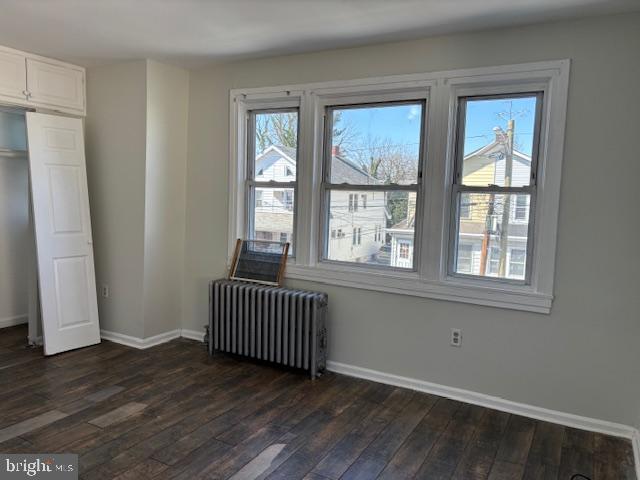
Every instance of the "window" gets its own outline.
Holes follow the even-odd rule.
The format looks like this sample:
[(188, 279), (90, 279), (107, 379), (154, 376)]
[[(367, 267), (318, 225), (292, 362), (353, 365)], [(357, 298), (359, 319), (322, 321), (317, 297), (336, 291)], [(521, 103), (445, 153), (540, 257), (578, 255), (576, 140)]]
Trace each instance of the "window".
[[(530, 234), (529, 216), (530, 198), (536, 194), (537, 143), (539, 139), (540, 116), (543, 97), (542, 91), (512, 95), (466, 96), (458, 98), (457, 139), (453, 188), (454, 203), (461, 205), (454, 220), (455, 234), (451, 242), (459, 247), (452, 249), (454, 255), (461, 256), (460, 246), (472, 243), (480, 250), (480, 264), (475, 268), (468, 269), (466, 261), (462, 263), (464, 270), (460, 269), (460, 262), (452, 259), (453, 273), (507, 279), (526, 280), (526, 266), (522, 265), (522, 274), (514, 275), (507, 271), (507, 256), (514, 243), (525, 243), (525, 249), (532, 248), (533, 240)], [(476, 213), (473, 219), (465, 208), (474, 204)]]
[(357, 212), (358, 210), (358, 195), (356, 194), (349, 194), (349, 206), (348, 211), (351, 212)]
[[(376, 227), (381, 224), (387, 225), (392, 235), (414, 237), (416, 208), (420, 191), (421, 153), (425, 100), (353, 104), (345, 106), (326, 106), (327, 125), (325, 143), (328, 153), (325, 157), (323, 191), (326, 201), (324, 230), (328, 232), (337, 224), (351, 223), (354, 233), (353, 245), (363, 246), (355, 251), (345, 251), (330, 242), (325, 242), (323, 259), (334, 261), (371, 264), (380, 267), (394, 267), (412, 269), (413, 265), (395, 262), (389, 252), (390, 244), (381, 246)], [(352, 215), (345, 216), (345, 209)]]
[(463, 243), (458, 246), (457, 267), (457, 272), (467, 273), (471, 273), (473, 269), (473, 245)]
[(229, 224), (229, 255), (237, 238), (286, 239), (294, 244), (285, 275), (291, 278), (379, 291), (548, 313), (552, 304), (558, 218), (569, 71), (569, 60), (366, 79), (232, 90), (230, 99), (231, 117)]
[(526, 195), (517, 195), (514, 207), (513, 218), (514, 222), (524, 222), (528, 221), (529, 207), (529, 197)]
[(375, 232), (374, 236), (375, 236), (374, 240), (377, 242), (381, 242), (382, 240), (382, 227), (379, 225), (375, 225)]
[(515, 249), (511, 249), (510, 255), (509, 266), (509, 276), (515, 278), (523, 278), (525, 274), (526, 254), (526, 250), (522, 249), (517, 249), (513, 248)]
[[(282, 243), (295, 238), (295, 214), (294, 201), (297, 184), (292, 168), (288, 164), (297, 163), (298, 123), (298, 109), (270, 109), (248, 111), (249, 128), (247, 144), (247, 169), (246, 188), (249, 207), (247, 238), (270, 240), (278, 237)], [(293, 244), (289, 251), (293, 254)]]
[(471, 213), (472, 209), (471, 202), (471, 198), (467, 195), (461, 195), (460, 200), (460, 206), (459, 215), (461, 219), (467, 220), (472, 218)]
[(493, 276), (494, 275), (498, 275), (500, 270), (500, 249), (496, 247), (491, 247), (488, 262), (489, 262), (488, 267), (488, 274)]

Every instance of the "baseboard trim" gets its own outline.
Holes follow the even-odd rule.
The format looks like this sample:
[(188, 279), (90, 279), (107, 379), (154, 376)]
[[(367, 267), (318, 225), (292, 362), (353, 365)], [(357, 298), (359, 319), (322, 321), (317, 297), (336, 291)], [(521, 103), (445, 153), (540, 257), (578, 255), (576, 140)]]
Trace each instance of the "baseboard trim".
[[(446, 386), (412, 378), (404, 377), (328, 360), (327, 369), (334, 372), (387, 384), (407, 388), (493, 409), (576, 428), (636, 440), (636, 447), (640, 433), (633, 427), (622, 424), (576, 415), (512, 401), (489, 395), (453, 387)], [(638, 462), (638, 452), (636, 452), (636, 462)]]
[(636, 476), (637, 479), (640, 479), (640, 430), (636, 429), (634, 436), (632, 440), (635, 460)]
[(181, 337), (202, 342), (204, 337), (204, 330), (200, 331), (187, 329), (182, 329), (181, 332)]
[(5, 328), (11, 327), (19, 325), (28, 323), (28, 317), (27, 313), (22, 315), (12, 316), (10, 317), (0, 318), (0, 329)]
[(172, 340), (181, 337), (181, 329), (177, 329), (171, 331), (162, 333), (151, 337), (144, 338), (135, 337), (105, 330), (100, 330), (101, 338), (107, 340), (127, 346), (139, 349), (146, 349)]

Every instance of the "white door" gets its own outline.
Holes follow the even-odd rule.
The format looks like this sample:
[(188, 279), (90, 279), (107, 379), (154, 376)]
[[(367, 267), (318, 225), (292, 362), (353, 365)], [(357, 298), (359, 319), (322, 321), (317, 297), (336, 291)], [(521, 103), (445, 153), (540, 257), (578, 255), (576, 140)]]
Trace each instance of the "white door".
[(81, 69), (56, 65), (41, 61), (28, 58), (26, 62), (27, 74), (27, 89), (29, 93), (29, 100), (39, 104), (70, 108), (82, 111), (84, 107), (84, 71)]
[(26, 100), (26, 70), (25, 57), (21, 55), (10, 52), (0, 50), (0, 96), (6, 97), (23, 101)]
[(37, 250), (44, 347), (46, 356), (100, 342), (94, 265), (82, 122), (78, 119), (30, 112), (26, 114), (33, 209)]

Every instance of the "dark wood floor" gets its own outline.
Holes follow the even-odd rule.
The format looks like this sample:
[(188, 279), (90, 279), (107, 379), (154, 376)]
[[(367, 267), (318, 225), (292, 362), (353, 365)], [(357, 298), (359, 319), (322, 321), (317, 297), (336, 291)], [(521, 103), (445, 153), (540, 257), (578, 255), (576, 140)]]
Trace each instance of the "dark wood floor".
[(594, 479), (635, 479), (631, 446), (628, 441), (520, 417), (447, 399), (330, 373), (313, 383), (303, 375), (225, 357), (209, 359), (200, 343), (178, 340), (143, 351), (108, 343), (44, 359), (40, 350), (24, 349), (25, 327), (0, 330), (0, 453), (67, 452), (79, 454), (81, 479), (203, 478), (212, 479), (409, 479), (568, 479), (577, 472)]

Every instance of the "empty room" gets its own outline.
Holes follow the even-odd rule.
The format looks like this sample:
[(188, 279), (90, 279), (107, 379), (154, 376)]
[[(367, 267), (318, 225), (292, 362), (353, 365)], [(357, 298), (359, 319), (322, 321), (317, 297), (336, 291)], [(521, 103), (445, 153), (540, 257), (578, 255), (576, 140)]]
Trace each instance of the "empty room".
[(435, 480), (640, 480), (640, 11), (639, 0), (111, 0), (0, 0), (0, 479), (4, 479)]

